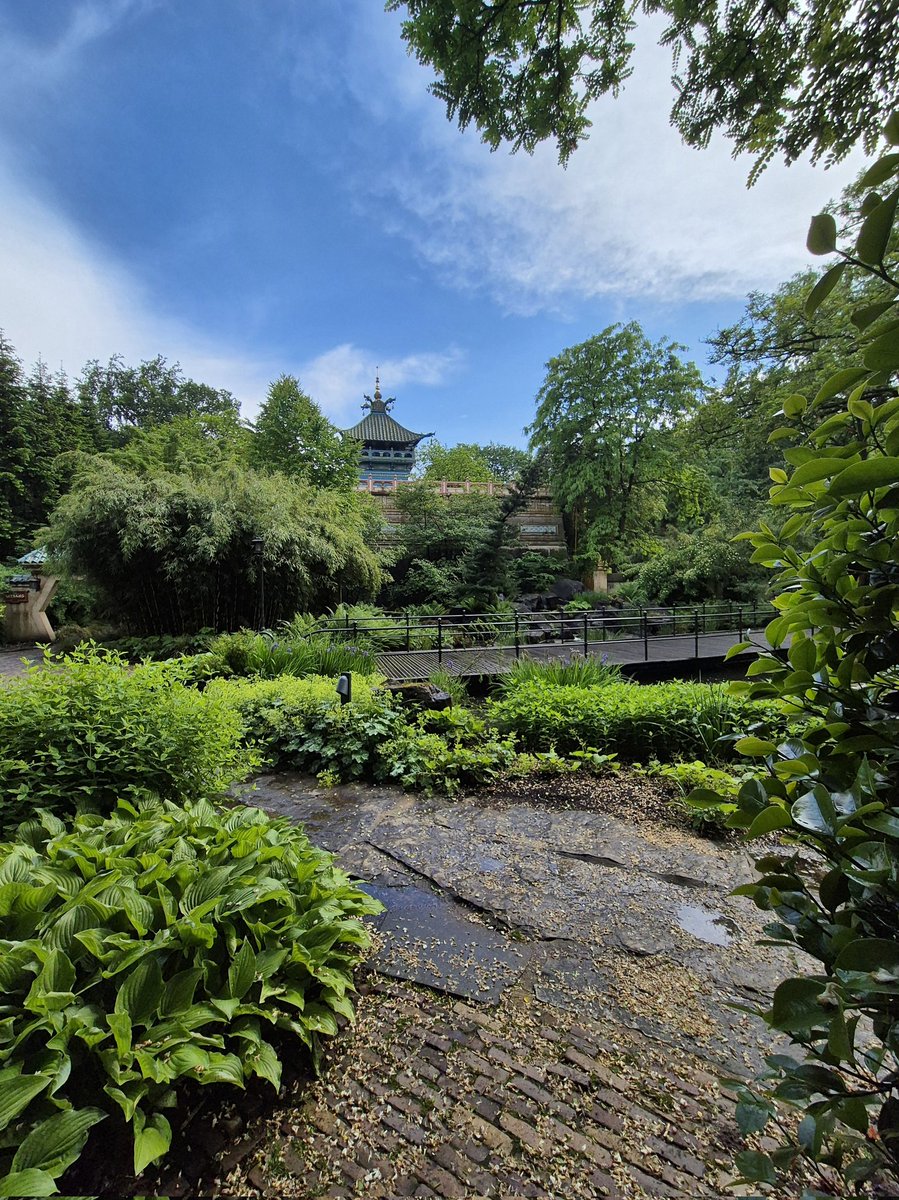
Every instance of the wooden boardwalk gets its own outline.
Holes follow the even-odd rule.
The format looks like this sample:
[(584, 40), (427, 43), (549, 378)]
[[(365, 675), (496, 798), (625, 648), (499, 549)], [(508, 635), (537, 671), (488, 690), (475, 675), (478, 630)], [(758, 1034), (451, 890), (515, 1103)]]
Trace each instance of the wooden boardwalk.
[[(376, 654), (378, 670), (394, 682), (410, 682), (426, 680), (433, 672), (442, 669), (455, 676), (489, 676), (507, 673), (517, 660), (514, 647), (495, 647), (446, 649), (439, 656), (437, 650), (394, 651)], [(741, 640), (737, 632), (679, 636), (623, 638), (590, 644), (590, 655), (624, 666), (647, 663), (693, 662), (706, 659), (720, 659)], [(540, 661), (583, 656), (583, 645), (578, 642), (555, 642), (520, 647), (520, 657)], [(762, 633), (751, 634), (744, 631), (743, 641), (754, 640), (755, 646), (741, 653), (751, 655), (768, 648)]]

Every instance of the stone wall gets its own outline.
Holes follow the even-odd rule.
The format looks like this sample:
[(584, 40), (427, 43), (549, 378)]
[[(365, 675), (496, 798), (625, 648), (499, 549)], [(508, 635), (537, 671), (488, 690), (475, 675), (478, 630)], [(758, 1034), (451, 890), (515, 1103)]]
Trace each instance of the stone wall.
[[(562, 517), (550, 492), (545, 490), (533, 494), (525, 509), (512, 516), (510, 523), (520, 528), (522, 545), (528, 549), (546, 552), (565, 552), (566, 546)], [(385, 483), (375, 480), (363, 480), (358, 490), (368, 493), (379, 504), (388, 527), (383, 540), (386, 545), (395, 539), (390, 527), (397, 527), (404, 518), (396, 505), (396, 496), (400, 487), (407, 486), (402, 482)], [(440, 481), (433, 484), (433, 490), (451, 502), (456, 497), (476, 492), (494, 496), (505, 496), (508, 491), (505, 485), (498, 483)]]

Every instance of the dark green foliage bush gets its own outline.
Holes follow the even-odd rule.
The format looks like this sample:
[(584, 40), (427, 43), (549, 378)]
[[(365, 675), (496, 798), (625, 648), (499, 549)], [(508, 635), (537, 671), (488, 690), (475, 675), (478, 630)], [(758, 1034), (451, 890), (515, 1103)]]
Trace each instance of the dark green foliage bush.
[(562, 753), (588, 748), (615, 753), (624, 761), (645, 761), (652, 757), (668, 759), (690, 754), (705, 755), (715, 749), (720, 755), (728, 754), (729, 739), (756, 727), (784, 727), (777, 706), (749, 702), (728, 696), (722, 688), (700, 684), (676, 682), (642, 686), (626, 682), (611, 682), (598, 687), (559, 686), (534, 679), (518, 686), (490, 706), (490, 721), (502, 732), (514, 735), (521, 747), (529, 751), (547, 751), (553, 748)]
[(129, 1122), (134, 1138), (134, 1173), (167, 1152), (172, 1133), (165, 1112), (176, 1105), (180, 1083), (227, 1083), (241, 1088), (254, 1074), (279, 1087), (282, 1047), (297, 1038), (317, 1062), (321, 1036), (337, 1033), (337, 1015), (352, 1019), (352, 972), (370, 938), (358, 919), (381, 908), (332, 866), (332, 856), (312, 847), (299, 828), (250, 808), (217, 809), (205, 801), (180, 807), (159, 801), (135, 806), (125, 802), (108, 818), (84, 813), (68, 829), (50, 813), (22, 826), (14, 841), (0, 846), (0, 979), (4, 996), (0, 1048), (0, 1195), (45, 1195), (54, 1190), (54, 1181), (79, 1155), (92, 1125), (104, 1119)]
[(246, 739), (274, 765), (317, 773), (332, 783), (362, 779), (400, 782), (405, 788), (453, 793), (463, 784), (474, 785), (493, 777), (513, 756), (512, 743), (496, 737), (484, 722), (465, 709), (422, 714), (409, 724), (388, 693), (376, 689), (380, 679), (353, 678), (353, 703), (340, 705), (333, 679), (281, 677), (270, 681), (215, 681), (206, 690), (235, 707), (243, 719)]
[(287, 766), (314, 773), (331, 772), (342, 781), (373, 777), (379, 746), (401, 720), (387, 693), (374, 690), (381, 677), (353, 677), (353, 703), (341, 706), (333, 678), (282, 676), (271, 680), (221, 680), (211, 682), (204, 694), (231, 706), (240, 714), (247, 743), (257, 747), (272, 765)]
[(378, 779), (399, 781), (406, 788), (420, 790), (428, 794), (439, 792), (453, 794), (465, 785), (476, 786), (489, 782), (512, 763), (515, 757), (514, 741), (497, 737), (484, 721), (466, 709), (451, 709), (437, 712), (423, 712), (411, 725), (396, 725), (392, 738), (379, 749), (376, 771)]
[(32, 668), (0, 689), (0, 826), (8, 832), (40, 806), (64, 815), (86, 806), (100, 811), (112, 809), (118, 798), (150, 794), (171, 800), (213, 796), (249, 772), (256, 757), (241, 746), (241, 723), (231, 706), (209, 695), (204, 695), (180, 681), (178, 664), (148, 663), (131, 668), (120, 658), (89, 647), (59, 661)]

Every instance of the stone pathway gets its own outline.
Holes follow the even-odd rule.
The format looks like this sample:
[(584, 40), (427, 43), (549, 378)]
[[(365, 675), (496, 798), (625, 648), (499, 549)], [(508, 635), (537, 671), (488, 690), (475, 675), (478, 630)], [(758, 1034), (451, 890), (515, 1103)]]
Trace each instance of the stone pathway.
[(234, 1196), (250, 1193), (299, 1197), (644, 1197), (713, 1197), (726, 1195), (733, 1152), (740, 1147), (731, 1097), (718, 1078), (747, 1076), (769, 1047), (756, 1020), (727, 1006), (758, 1001), (791, 965), (755, 948), (762, 915), (728, 891), (749, 876), (749, 860), (742, 850), (717, 846), (667, 825), (630, 823), (602, 813), (480, 799), (426, 800), (391, 791), (352, 786), (326, 791), (295, 775), (263, 778), (247, 800), (305, 823), (312, 840), (331, 849), (387, 903), (369, 972), (361, 981), (358, 1026), (336, 1041), (335, 1057), (320, 1080), (247, 1133), (243, 1148), (224, 1167), (216, 1191)]
[(0, 677), (13, 677), (24, 673), (26, 665), (40, 661), (43, 655), (42, 648), (29, 644), (15, 647), (0, 647)]

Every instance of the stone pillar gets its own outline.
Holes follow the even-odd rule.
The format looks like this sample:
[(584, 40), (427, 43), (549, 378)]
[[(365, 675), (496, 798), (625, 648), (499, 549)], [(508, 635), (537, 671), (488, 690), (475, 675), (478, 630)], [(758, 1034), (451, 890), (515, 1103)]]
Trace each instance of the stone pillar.
[(592, 574), (584, 581), (588, 589), (597, 592), (602, 592), (607, 593), (609, 589), (608, 576), (608, 568), (601, 562), (594, 567)]
[(58, 586), (59, 578), (50, 576), (40, 576), (38, 580), (39, 586), (38, 590), (26, 589), (13, 589), (15, 595), (24, 594), (24, 599), (18, 603), (6, 603), (4, 615), (4, 637), (8, 643), (39, 642), (52, 642), (56, 635), (45, 612)]

